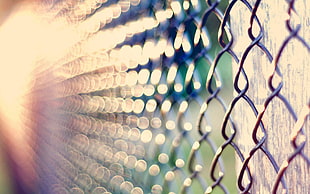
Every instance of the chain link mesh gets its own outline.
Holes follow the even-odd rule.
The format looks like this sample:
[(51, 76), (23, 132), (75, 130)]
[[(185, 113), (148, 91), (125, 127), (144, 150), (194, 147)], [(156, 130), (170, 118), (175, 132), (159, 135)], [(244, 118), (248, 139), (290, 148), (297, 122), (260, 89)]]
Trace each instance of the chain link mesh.
[[(294, 95), (302, 95), (304, 108), (294, 106), (292, 90), (282, 89), (285, 85), (294, 86), (282, 74), (288, 74), (284, 56), (285, 49), (293, 49), (291, 44), (299, 44), (305, 59), (309, 57), (309, 33), (302, 33), (304, 28), (309, 28), (309, 17), (306, 6), (301, 10), (294, 10), (295, 0), (282, 2), (284, 8), (274, 7), (264, 1), (241, 1), (159, 0), (142, 1), (136, 0), (87, 0), (83, 1), (54, 1), (43, 5), (45, 15), (51, 24), (56, 23), (60, 32), (68, 30), (70, 35), (65, 37), (70, 44), (61, 54), (51, 60), (40, 60), (38, 68), (33, 72), (35, 83), (30, 93), (36, 100), (32, 103), (37, 142), (34, 148), (37, 160), (34, 167), (38, 178), (38, 190), (43, 193), (196, 193), (258, 193), (260, 187), (267, 186), (267, 192), (290, 192), (292, 179), (297, 179), (301, 193), (309, 192), (309, 130), (309, 96), (308, 83), (304, 83), (304, 90)], [(277, 122), (278, 114), (285, 114), (292, 124), (282, 127), (279, 137), (289, 139), (286, 144), (278, 149), (276, 144), (273, 123)], [(276, 21), (286, 26), (277, 31), (266, 20), (272, 21), (275, 8), (283, 12)], [(258, 176), (268, 168), (274, 173), (260, 182)], [(292, 76), (308, 76), (309, 64)], [(304, 169), (291, 178), (287, 175), (291, 168)], [(281, 153), (282, 147), (291, 147), (290, 153)], [(278, 38), (276, 46), (269, 42), (270, 37)], [(281, 106), (284, 112), (274, 113), (275, 106)], [(299, 23), (295, 21), (295, 15), (300, 13), (302, 17)], [(294, 61), (293, 65), (298, 66), (300, 61)], [(293, 162), (302, 160), (302, 164)]]

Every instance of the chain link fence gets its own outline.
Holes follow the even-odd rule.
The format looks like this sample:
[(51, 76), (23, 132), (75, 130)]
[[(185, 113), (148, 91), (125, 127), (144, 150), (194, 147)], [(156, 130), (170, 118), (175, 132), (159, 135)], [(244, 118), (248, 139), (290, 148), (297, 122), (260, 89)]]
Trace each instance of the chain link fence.
[(36, 125), (34, 152), (36, 160), (35, 166), (38, 185), (32, 192), (53, 193), (164, 193), (306, 193), (310, 192), (309, 181), (309, 88), (309, 17), (306, 0), (276, 2), (236, 0), (227, 1), (173, 0), (86, 0), (82, 1), (55, 1), (42, 4), (45, 17), (59, 32), (63, 32), (64, 42), (67, 46), (50, 60), (42, 59), (33, 74), (36, 79), (30, 93), (33, 97), (32, 109), (34, 117), (30, 123)]

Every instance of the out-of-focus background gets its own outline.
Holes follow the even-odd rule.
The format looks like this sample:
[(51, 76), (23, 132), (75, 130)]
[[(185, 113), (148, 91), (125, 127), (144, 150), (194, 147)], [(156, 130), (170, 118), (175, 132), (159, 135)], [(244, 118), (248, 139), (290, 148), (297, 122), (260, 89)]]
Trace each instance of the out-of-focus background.
[[(12, 186), (10, 178), (10, 176), (8, 168), (6, 155), (3, 149), (5, 147), (2, 136), (1, 138), (0, 136), (0, 193), (3, 194), (9, 194), (13, 192), (12, 190)], [(25, 0), (0, 0), (0, 28), (5, 21), (8, 16), (17, 4)], [(4, 126), (1, 123), (0, 122), (0, 128)], [(13, 31), (11, 35), (14, 35)], [(3, 67), (2, 64), (1, 67)], [(1, 122), (1, 118), (0, 121)]]
[(20, 2), (24, 0), (0, 0), (0, 24), (2, 24), (3, 20), (5, 20), (6, 17), (10, 12), (15, 5)]
[[(8, 162), (5, 159), (3, 149), (3, 145), (2, 138), (0, 138), (0, 193), (9, 193), (11, 192), (11, 188), (9, 176), (6, 162)], [(10, 12), (10, 11), (14, 5), (17, 1), (15, 0), (0, 0), (0, 26), (1, 26), (6, 17)], [(1, 128), (1, 124), (0, 126)]]

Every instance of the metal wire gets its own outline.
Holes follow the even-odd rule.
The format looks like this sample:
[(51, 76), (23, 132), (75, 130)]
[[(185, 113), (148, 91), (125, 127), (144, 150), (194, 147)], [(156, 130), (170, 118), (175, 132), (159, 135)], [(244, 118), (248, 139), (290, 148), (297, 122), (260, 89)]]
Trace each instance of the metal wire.
[[(298, 116), (287, 96), (282, 94), (285, 82), (279, 64), (284, 51), (293, 40), (297, 40), (308, 53), (310, 49), (306, 35), (300, 35), (301, 29), (307, 27), (292, 24), (292, 14), (297, 12), (294, 8), (295, 0), (287, 1), (287, 11), (286, 28), (288, 36), (284, 36), (278, 53), (270, 52), (270, 45), (266, 45), (265, 39), (269, 32), (258, 12), (266, 2), (259, 0), (254, 1), (240, 0), (223, 1), (175, 0), (160, 1), (118, 0), (86, 0), (76, 2), (56, 1), (45, 8), (52, 21), (60, 21), (73, 28), (78, 38), (73, 46), (55, 62), (41, 65), (44, 69), (34, 72), (36, 83), (31, 92), (40, 106), (37, 111), (40, 116), (37, 122), (37, 172), (39, 179), (39, 191), (43, 193), (230, 193), (255, 193), (260, 186), (257, 180), (258, 172), (250, 165), (257, 160), (256, 155), (263, 156), (272, 167), (274, 174), (271, 182), (264, 181), (272, 186), (270, 193), (278, 193), (280, 186), (286, 194), (291, 190), (285, 173), (295, 160), (303, 160), (309, 170), (310, 160), (306, 150), (308, 143), (306, 126), (309, 119), (309, 102)], [(291, 115), (296, 125), (290, 131), (292, 152), (286, 157), (279, 159), (266, 143), (272, 127), (263, 119), (268, 109), (272, 109), (271, 103), (278, 99), (285, 106), (286, 114)], [(269, 94), (263, 97), (263, 108), (258, 107), (255, 98), (248, 93), (254, 87), (245, 65), (247, 60), (254, 58), (257, 62), (256, 66), (263, 66), (259, 56), (252, 53), (257, 49), (263, 52), (267, 59), (266, 63), (273, 63), (272, 72), (266, 81)], [(240, 52), (233, 46), (240, 41), (235, 32), (240, 28), (234, 19), (236, 10), (241, 7), (251, 15), (245, 19), (250, 25), (245, 33), (250, 43)], [(255, 117), (255, 124), (250, 129), (251, 138), (245, 140), (237, 137), (245, 131), (244, 124), (240, 125), (237, 112), (246, 109)], [(244, 109), (237, 108), (242, 101)], [(309, 191), (309, 185), (300, 185)], [(240, 164), (239, 168), (235, 167), (235, 162)], [(263, 171), (267, 166), (259, 166)]]

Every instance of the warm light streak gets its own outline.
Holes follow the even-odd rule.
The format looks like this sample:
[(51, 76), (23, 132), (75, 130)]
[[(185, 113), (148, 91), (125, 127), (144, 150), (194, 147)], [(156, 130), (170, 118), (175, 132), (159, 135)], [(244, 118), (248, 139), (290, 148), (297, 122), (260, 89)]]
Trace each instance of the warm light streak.
[(187, 34), (186, 33), (183, 37), (182, 42), (182, 47), (185, 53), (189, 53), (187, 52), (191, 51), (191, 43), (190, 42)]
[(165, 100), (162, 105), (161, 108), (162, 111), (164, 112), (168, 112), (170, 110), (171, 106), (171, 102), (169, 100)]
[(176, 83), (174, 86), (174, 90), (177, 92), (182, 92), (183, 88), (183, 85), (180, 83)]
[(155, 142), (157, 145), (161, 145), (165, 143), (166, 139), (165, 135), (163, 134), (158, 134), (155, 138)]
[(199, 10), (200, 6), (199, 1), (197, 0), (191, 0), (191, 3), (194, 9), (196, 9), (196, 11), (201, 11)]
[(161, 119), (159, 117), (155, 117), (151, 119), (151, 127), (154, 127), (152, 128), (157, 129), (161, 127), (162, 123)]
[(146, 117), (141, 117), (138, 119), (138, 123), (137, 124), (140, 129), (147, 129), (149, 126), (149, 119)]
[(188, 10), (190, 5), (189, 1), (185, 0), (183, 3), (183, 8), (184, 10)]
[(188, 131), (192, 130), (193, 127), (191, 123), (190, 122), (186, 122), (185, 124), (184, 122), (184, 128), (187, 132)]
[(200, 39), (201, 32), (200, 28), (197, 28), (194, 36), (194, 44), (197, 45)]
[(192, 77), (195, 67), (194, 63), (191, 63), (188, 67), (186, 75), (185, 82), (188, 83), (192, 78)]
[(201, 38), (203, 42), (203, 44), (205, 47), (209, 47), (210, 43), (210, 42), (207, 32), (205, 28), (203, 28), (201, 34)]
[(130, 0), (131, 5), (136, 6), (140, 4), (140, 0)]
[(146, 110), (149, 112), (154, 112), (157, 106), (157, 104), (155, 100), (153, 99), (151, 99), (147, 101), (146, 106)]
[(187, 110), (188, 106), (188, 102), (186, 101), (182, 101), (181, 105), (180, 103), (179, 112), (182, 113), (183, 113)]
[(127, 12), (130, 8), (130, 1), (128, 0), (120, 0), (118, 3), (118, 4), (121, 8), (122, 13), (123, 12)]
[(142, 160), (138, 160), (136, 163), (136, 168), (135, 169), (139, 172), (143, 172), (147, 169), (147, 165), (146, 161)]
[(155, 165), (150, 166), (149, 170), (149, 174), (152, 176), (154, 176), (158, 175), (160, 171), (160, 167), (158, 165), (154, 164)]
[(165, 179), (168, 181), (173, 181), (175, 178), (175, 173), (171, 171), (168, 171), (165, 176)]
[(159, 83), (162, 73), (160, 69), (157, 69), (153, 70), (151, 74), (151, 78), (150, 81), (152, 85), (157, 85)]
[(168, 86), (165, 84), (159, 84), (157, 88), (159, 94), (163, 94), (167, 93), (168, 89)]
[(186, 178), (184, 181), (183, 185), (186, 187), (189, 187), (192, 183), (192, 179), (190, 178)]
[(168, 57), (172, 57), (174, 55), (175, 51), (171, 42), (169, 41), (165, 50), (165, 55)]
[(176, 167), (180, 168), (184, 167), (185, 163), (186, 162), (182, 159), (177, 159), (175, 163)]
[(150, 76), (150, 71), (147, 69), (143, 69), (139, 72), (138, 77), (138, 83), (141, 84), (146, 84)]
[(165, 153), (161, 153), (160, 155), (159, 153), (158, 160), (159, 162), (163, 164), (164, 164), (168, 163), (169, 159), (169, 155)]
[(147, 96), (152, 96), (154, 94), (155, 90), (154, 86), (152, 85), (145, 85), (144, 88), (144, 94)]
[(179, 15), (181, 13), (182, 9), (181, 5), (179, 1), (174, 1), (172, 2), (171, 3), (171, 7), (175, 15)]
[(168, 130), (172, 130), (175, 129), (176, 125), (174, 121), (170, 120), (166, 122), (166, 127)]
[(177, 72), (178, 68), (176, 64), (173, 64), (170, 68), (167, 75), (167, 83), (169, 84), (173, 83), (176, 77)]
[(144, 143), (149, 143), (152, 139), (152, 132), (149, 130), (144, 130), (141, 134), (141, 141)]

